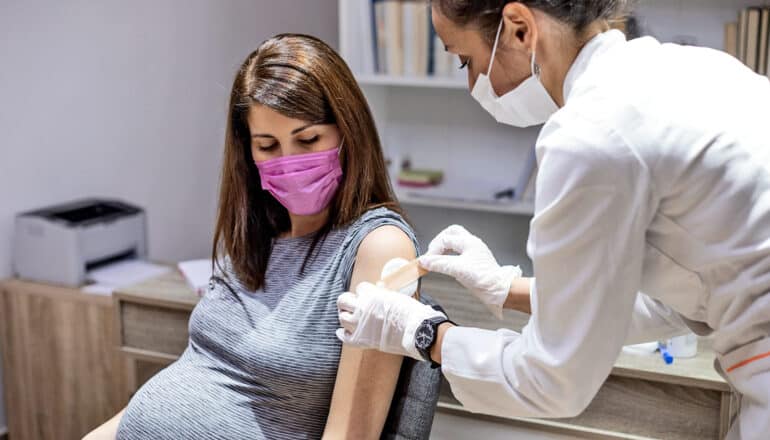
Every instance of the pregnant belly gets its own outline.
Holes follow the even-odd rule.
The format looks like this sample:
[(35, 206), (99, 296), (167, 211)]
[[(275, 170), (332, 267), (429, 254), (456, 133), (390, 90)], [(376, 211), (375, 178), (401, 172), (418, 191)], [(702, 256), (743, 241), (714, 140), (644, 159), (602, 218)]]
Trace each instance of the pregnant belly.
[(147, 382), (132, 398), (120, 423), (117, 440), (149, 439), (229, 439), (320, 438), (328, 411), (328, 405), (321, 417), (307, 418), (310, 414), (295, 402), (272, 395), (262, 387), (262, 392), (255, 393), (255, 384), (236, 380), (220, 368), (198, 365), (188, 357), (184, 357), (163, 370)]

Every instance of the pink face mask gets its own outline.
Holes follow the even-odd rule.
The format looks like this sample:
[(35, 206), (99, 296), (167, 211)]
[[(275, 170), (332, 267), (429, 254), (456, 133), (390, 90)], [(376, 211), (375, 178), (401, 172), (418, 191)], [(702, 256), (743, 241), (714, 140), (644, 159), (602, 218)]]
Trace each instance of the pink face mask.
[(339, 158), (339, 147), (327, 151), (287, 156), (255, 163), (260, 173), (262, 188), (268, 191), (290, 212), (296, 215), (311, 215), (318, 214), (326, 208), (337, 191), (343, 174)]

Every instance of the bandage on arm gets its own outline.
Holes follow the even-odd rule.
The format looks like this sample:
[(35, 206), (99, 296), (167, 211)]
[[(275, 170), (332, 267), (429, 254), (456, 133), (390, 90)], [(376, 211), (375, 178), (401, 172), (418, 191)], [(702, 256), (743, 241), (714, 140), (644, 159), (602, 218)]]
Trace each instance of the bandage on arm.
[(411, 261), (401, 258), (395, 258), (388, 261), (384, 266), (381, 273), (381, 279), (377, 284), (388, 289), (419, 298), (418, 283), (419, 279), (429, 272), (422, 268), (416, 259)]

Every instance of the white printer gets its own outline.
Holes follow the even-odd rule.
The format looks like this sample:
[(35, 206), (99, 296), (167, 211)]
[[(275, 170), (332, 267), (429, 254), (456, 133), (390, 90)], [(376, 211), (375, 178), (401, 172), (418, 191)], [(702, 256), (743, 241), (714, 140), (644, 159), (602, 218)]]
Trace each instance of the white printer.
[(13, 265), (16, 276), (25, 279), (79, 287), (86, 281), (86, 271), (122, 259), (147, 257), (146, 218), (142, 209), (117, 200), (85, 199), (19, 214), (16, 216), (13, 246)]

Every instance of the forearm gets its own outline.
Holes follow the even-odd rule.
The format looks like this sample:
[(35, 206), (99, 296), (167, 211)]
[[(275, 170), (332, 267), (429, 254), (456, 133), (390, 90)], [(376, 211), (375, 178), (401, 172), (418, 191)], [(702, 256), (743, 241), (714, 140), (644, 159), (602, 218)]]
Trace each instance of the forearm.
[[(530, 295), (531, 284), (535, 278), (517, 278), (511, 284), (509, 294), (504, 304), (504, 308), (519, 311), (524, 313), (531, 314)], [(455, 325), (445, 322), (438, 327), (437, 332), (436, 341), (431, 350), (431, 359), (437, 363), (441, 364), (441, 349), (444, 336), (447, 330)]]
[(503, 306), (506, 309), (519, 311), (527, 314), (531, 314), (531, 305), (530, 301), (531, 287), (531, 283), (534, 282), (534, 278), (515, 278), (511, 284), (508, 296)]
[(383, 429), (395, 390), (403, 357), (371, 350), (363, 350), (344, 346), (326, 425), (323, 436), (324, 439), (375, 439), (379, 438)]
[(84, 437), (83, 440), (112, 440), (116, 438), (118, 428), (123, 415), (125, 411), (125, 408), (109, 420), (95, 429)]

